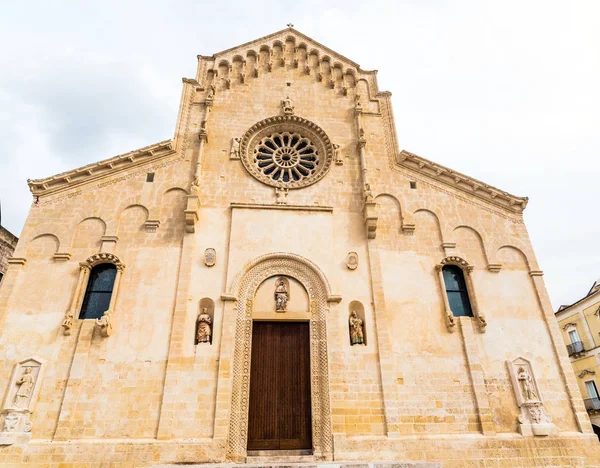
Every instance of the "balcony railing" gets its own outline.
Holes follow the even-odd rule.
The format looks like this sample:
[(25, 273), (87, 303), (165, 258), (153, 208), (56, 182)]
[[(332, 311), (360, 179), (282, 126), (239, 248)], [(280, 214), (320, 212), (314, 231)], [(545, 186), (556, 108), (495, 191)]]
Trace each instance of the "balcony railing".
[(585, 399), (584, 402), (587, 411), (600, 411), (600, 398), (596, 397), (597, 398), (593, 398)]
[(585, 351), (583, 343), (581, 341), (577, 341), (567, 345), (568, 355), (571, 356)]

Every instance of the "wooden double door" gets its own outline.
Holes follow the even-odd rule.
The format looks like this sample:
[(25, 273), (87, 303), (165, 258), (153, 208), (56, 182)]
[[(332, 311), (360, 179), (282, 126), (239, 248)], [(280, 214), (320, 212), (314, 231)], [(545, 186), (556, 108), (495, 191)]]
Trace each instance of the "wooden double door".
[(310, 343), (308, 322), (255, 322), (253, 324), (248, 431), (247, 450), (273, 450), (312, 449), (310, 385)]

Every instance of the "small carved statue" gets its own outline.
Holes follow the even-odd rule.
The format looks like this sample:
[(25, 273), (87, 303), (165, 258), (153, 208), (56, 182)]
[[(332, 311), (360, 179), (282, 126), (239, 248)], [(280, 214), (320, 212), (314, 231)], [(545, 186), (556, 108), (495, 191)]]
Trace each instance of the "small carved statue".
[(358, 94), (356, 94), (354, 99), (355, 101), (355, 108), (358, 109), (362, 109), (361, 98), (362, 97)]
[(340, 145), (336, 144), (333, 144), (333, 160), (334, 158), (336, 164), (338, 165), (342, 165), (344, 161), (343, 160), (341, 157), (340, 150), (339, 152)]
[(281, 101), (281, 104), (284, 114), (288, 115), (292, 115), (294, 112), (294, 107), (291, 99), (288, 95), (284, 100)]
[(232, 138), (231, 144), (230, 155), (230, 159), (239, 159), (240, 157), (240, 138)]
[(364, 345), (363, 321), (358, 317), (356, 311), (353, 310), (350, 315), (349, 321), (350, 331), (351, 345), (361, 344)]
[(208, 100), (212, 100), (214, 97), (215, 91), (215, 87), (212, 85), (210, 85), (208, 89), (206, 99)]
[(372, 203), (374, 199), (373, 200), (373, 195), (371, 189), (370, 190), (370, 185), (368, 182), (366, 185), (365, 183), (364, 194), (364, 199), (365, 203)]
[(275, 292), (276, 312), (285, 312), (287, 307), (288, 297), (289, 299), (288, 293), (285, 282), (281, 277), (277, 282)]
[(3, 431), (6, 432), (14, 432), (19, 422), (20, 416), (18, 413), (14, 412), (10, 412), (5, 416)]
[(207, 312), (207, 308), (203, 308), (201, 314), (199, 314), (197, 321), (197, 332), (196, 339), (197, 343), (211, 343), (211, 338), (212, 332), (211, 327), (212, 321), (210, 317)]
[(20, 379), (16, 383), (19, 387), (15, 395), (14, 404), (15, 408), (24, 408), (27, 406), (27, 402), (34, 387), (34, 378), (31, 367), (26, 367)]
[(524, 367), (520, 367), (518, 371), (517, 377), (522, 387), (523, 396), (525, 400), (535, 400), (539, 399), (534, 389), (534, 384), (532, 376), (529, 373)]
[(287, 200), (288, 190), (287, 188), (281, 188), (277, 187), (275, 190), (276, 196), (276, 204), (280, 205), (284, 205), (287, 204)]

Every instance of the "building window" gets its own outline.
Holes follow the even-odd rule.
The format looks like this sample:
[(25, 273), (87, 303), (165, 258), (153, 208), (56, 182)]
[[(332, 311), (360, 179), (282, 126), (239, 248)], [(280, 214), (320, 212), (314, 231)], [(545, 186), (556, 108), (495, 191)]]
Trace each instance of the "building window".
[(93, 267), (91, 271), (79, 317), (81, 319), (97, 319), (102, 317), (105, 312), (109, 309), (110, 302), (117, 270), (116, 265), (109, 263), (102, 263)]
[(461, 268), (455, 265), (445, 265), (442, 270), (446, 292), (450, 308), (454, 316), (465, 316), (472, 317), (473, 315), (465, 280), (463, 272)]
[(577, 331), (576, 329), (573, 329), (568, 332), (569, 338), (572, 344), (573, 343), (579, 342), (581, 341)]
[(587, 391), (588, 397), (594, 399), (598, 399), (599, 397), (598, 391), (594, 381), (588, 381), (584, 383)]

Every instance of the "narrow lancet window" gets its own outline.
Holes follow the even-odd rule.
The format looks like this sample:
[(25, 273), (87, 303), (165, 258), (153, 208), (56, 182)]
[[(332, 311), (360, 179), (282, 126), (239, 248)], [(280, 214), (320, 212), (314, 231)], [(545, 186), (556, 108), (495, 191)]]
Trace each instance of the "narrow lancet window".
[(442, 269), (446, 292), (450, 308), (454, 316), (467, 316), (472, 317), (473, 315), (465, 280), (463, 272), (461, 268), (455, 265), (446, 265)]
[(101, 318), (105, 312), (109, 309), (110, 302), (117, 270), (115, 265), (110, 263), (102, 263), (92, 268), (84, 297), (79, 319), (94, 319)]

